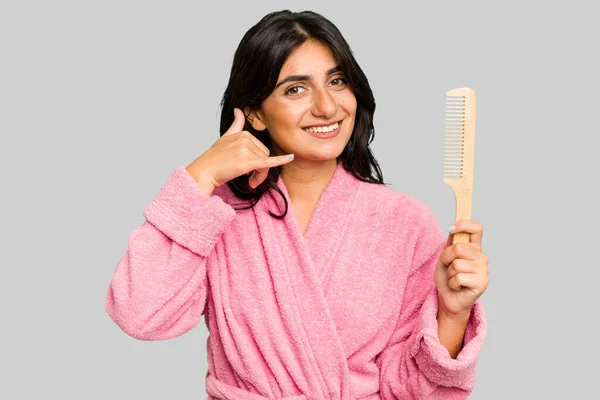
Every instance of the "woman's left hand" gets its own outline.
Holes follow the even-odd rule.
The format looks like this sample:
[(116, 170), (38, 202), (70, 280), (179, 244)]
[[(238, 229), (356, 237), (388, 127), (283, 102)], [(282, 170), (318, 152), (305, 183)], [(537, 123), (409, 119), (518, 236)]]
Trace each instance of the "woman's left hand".
[[(483, 229), (479, 222), (469, 219), (465, 219), (454, 222), (455, 229), (449, 234), (448, 239), (438, 261), (435, 273), (435, 280), (438, 292), (439, 302), (439, 311), (452, 318), (463, 319), (470, 315), (471, 307), (487, 288), (488, 284), (488, 258), (482, 251), (481, 244)], [(452, 235), (459, 232), (470, 232), (470, 242), (452, 244)]]

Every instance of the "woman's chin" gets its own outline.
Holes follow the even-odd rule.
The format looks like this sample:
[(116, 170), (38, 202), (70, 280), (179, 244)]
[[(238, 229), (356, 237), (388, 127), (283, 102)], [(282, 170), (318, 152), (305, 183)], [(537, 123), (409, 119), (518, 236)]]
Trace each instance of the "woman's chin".
[(341, 155), (343, 149), (335, 149), (332, 151), (323, 151), (317, 153), (313, 152), (301, 154), (296, 153), (295, 157), (293, 162), (297, 162), (301, 163), (302, 161), (311, 162), (321, 162), (323, 163), (335, 160)]

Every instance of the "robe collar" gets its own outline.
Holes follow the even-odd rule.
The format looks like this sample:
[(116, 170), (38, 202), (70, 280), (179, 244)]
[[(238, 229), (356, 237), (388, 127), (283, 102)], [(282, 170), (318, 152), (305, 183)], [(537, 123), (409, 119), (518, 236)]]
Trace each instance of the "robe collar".
[(301, 231), (286, 187), (280, 176), (277, 183), (288, 202), (288, 212), (283, 219), (273, 218), (267, 211), (281, 215), (285, 209), (285, 204), (279, 193), (272, 189), (265, 193), (254, 207), (254, 211), (272, 278), (281, 291), (277, 291), (276, 295), (288, 322), (288, 329), (292, 339), (299, 347), (298, 359), (306, 376), (295, 378), (304, 393), (311, 393), (319, 398), (349, 400), (350, 393), (349, 374), (346, 355), (327, 301), (327, 290), (329, 278), (335, 269), (336, 254), (344, 239), (349, 222), (353, 219), (360, 182), (338, 162), (335, 172), (317, 202), (304, 236)]
[(326, 275), (333, 257), (343, 240), (345, 231), (354, 214), (356, 194), (361, 181), (356, 178), (338, 162), (335, 171), (316, 204), (304, 234), (302, 233), (286, 186), (280, 175), (276, 183), (288, 201), (288, 211), (283, 220), (277, 219), (268, 215), (268, 210), (280, 216), (285, 211), (285, 205), (280, 194), (271, 188), (262, 197), (255, 212), (263, 212), (276, 223), (284, 224), (291, 240), (297, 242), (308, 254), (321, 281)]

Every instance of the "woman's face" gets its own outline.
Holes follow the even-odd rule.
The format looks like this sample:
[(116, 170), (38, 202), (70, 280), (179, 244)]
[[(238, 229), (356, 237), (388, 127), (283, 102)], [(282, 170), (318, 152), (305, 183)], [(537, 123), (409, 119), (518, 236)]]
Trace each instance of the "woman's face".
[[(357, 105), (355, 96), (335, 60), (331, 51), (327, 46), (316, 40), (308, 40), (291, 53), (281, 69), (275, 90), (263, 101), (260, 110), (255, 110), (248, 118), (256, 130), (268, 129), (276, 145), (276, 153), (271, 155), (294, 153), (294, 162), (307, 161), (325, 161), (335, 159), (340, 155), (348, 142), (353, 130)], [(308, 133), (306, 127), (319, 127), (319, 130), (329, 130), (334, 123), (339, 123), (338, 133), (333, 137), (326, 132)]]

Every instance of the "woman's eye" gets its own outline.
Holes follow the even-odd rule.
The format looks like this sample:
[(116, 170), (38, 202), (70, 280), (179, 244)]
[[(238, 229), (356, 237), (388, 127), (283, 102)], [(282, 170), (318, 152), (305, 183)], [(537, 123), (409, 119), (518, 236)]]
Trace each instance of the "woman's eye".
[(299, 93), (298, 90), (301, 89), (305, 89), (300, 86), (293, 86), (291, 87), (285, 91), (285, 94), (292, 94), (294, 95)]
[[(289, 88), (283, 93), (286, 95), (297, 95), (301, 93), (301, 90), (306, 90), (301, 86), (293, 86)], [(343, 86), (347, 84), (346, 79), (341, 77), (337, 78), (336, 78), (331, 81), (332, 82), (334, 86)]]

